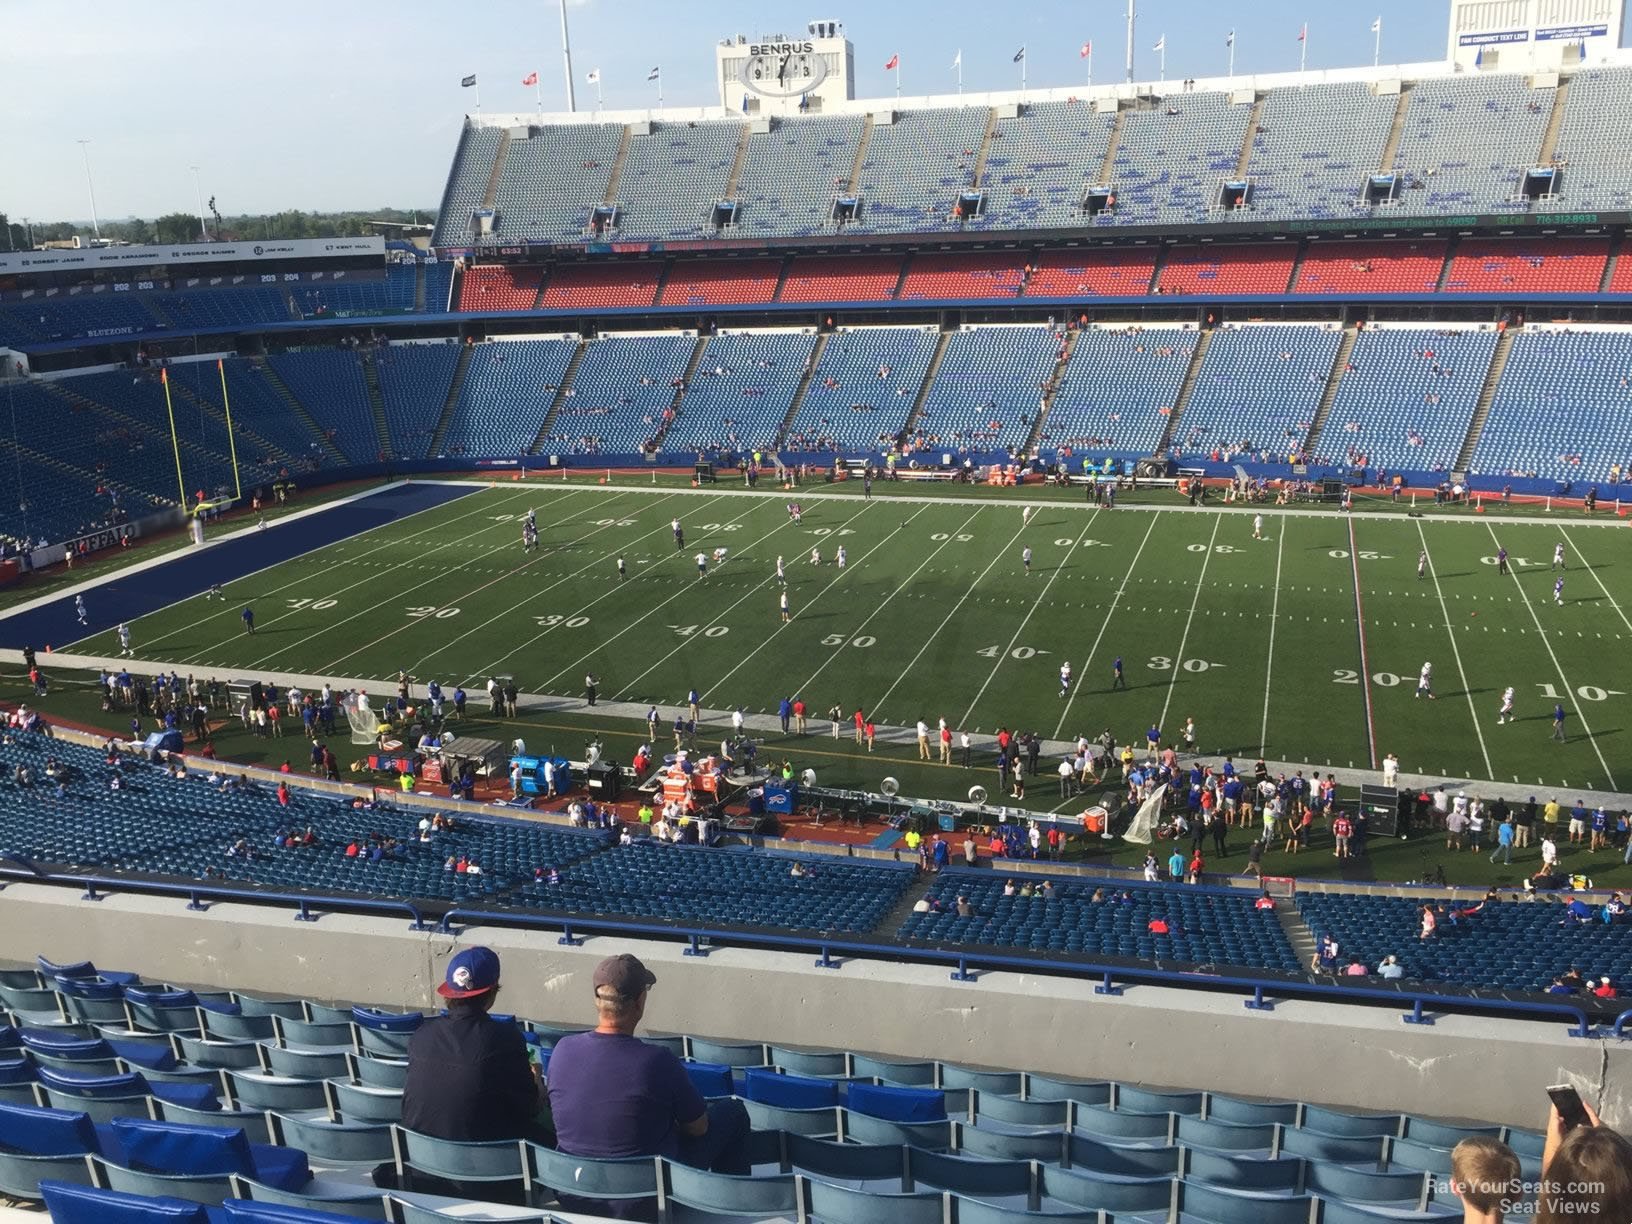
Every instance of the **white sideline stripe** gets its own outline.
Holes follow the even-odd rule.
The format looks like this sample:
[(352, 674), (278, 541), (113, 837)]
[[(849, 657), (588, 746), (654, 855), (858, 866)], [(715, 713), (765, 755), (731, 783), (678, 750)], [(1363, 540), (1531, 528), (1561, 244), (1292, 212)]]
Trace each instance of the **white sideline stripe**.
[(1267, 735), (1271, 698), (1271, 683), (1278, 612), (1279, 589), (1282, 572), (1282, 559), (1286, 529), (1284, 523), (1277, 535), (1276, 564), (1269, 633), (1268, 653), (1266, 657), (1264, 707), (1261, 727), (1259, 753), (1266, 751), (1268, 742)]
[(870, 706), (875, 716), (883, 710), (888, 699), (906, 676), (912, 672), (924, 654), (995, 565), (1007, 555), (1021, 535), (1031, 524), (1023, 520), (1021, 526), (1007, 544), (995, 552), (992, 559), (978, 577), (967, 588), (911, 661), (879, 699)]
[[(1014, 632), (1009, 642), (997, 659), (983, 684), (961, 720), (962, 725), (967, 725), (992, 681), (1015, 647), (1017, 641), (1064, 566), (1062, 565), (1055, 568), (1036, 599)], [(1074, 541), (1070, 555), (1074, 556), (1100, 512), (1097, 508)]]
[(1217, 514), (1208, 544), (1183, 632), (1178, 650), (1172, 661), (1169, 685), (1157, 727), (1165, 727), (1175, 686), (1183, 666), (1188, 638), (1204, 584), (1206, 575), (1214, 549), (1217, 533), (1223, 518), (1223, 514)]
[[(1536, 612), (1515, 569), (1509, 572), (1520, 592), (1521, 597), (1537, 628), (1539, 637), (1547, 650), (1567, 694), (1574, 698), (1575, 692), (1562, 668)], [(1614, 776), (1608, 765), (1587, 720), (1579, 700), (1574, 700), (1576, 716), (1594, 749), (1612, 790), (1618, 789)], [(1500, 549), (1500, 543), (1493, 526), (1487, 524), (1492, 539)]]
[[(256, 595), (257, 599), (269, 598), (291, 589), (310, 586), (334, 571), (354, 564), (362, 559), (398, 546), (399, 538), (393, 538), (354, 557), (339, 559), (321, 565), (313, 572)], [(340, 588), (324, 591), (319, 598), (329, 598), (368, 584), (400, 568), (416, 564), (429, 555), (470, 540), (506, 524), (495, 524), (415, 554), (377, 574), (372, 574)], [(239, 616), (229, 607), (162, 635), (143, 645), (152, 646), (224, 616), (231, 620)], [(242, 633), (241, 629), (182, 658), (184, 664), (199, 661), (206, 654), (237, 639)], [(492, 510), (493, 505), (480, 505), (466, 513), (452, 517), (443, 525), (449, 527)], [(277, 624), (305, 609), (293, 609), (260, 622), (258, 629)], [(293, 564), (326, 551), (334, 545), (330, 544), (290, 558), (283, 565)], [(397, 526), (398, 520), (372, 530), (383, 531)], [(197, 596), (167, 606), (167, 610), (181, 606)], [(254, 573), (261, 573), (278, 567), (272, 565)], [(253, 574), (232, 581), (240, 584)], [(512, 499), (507, 498), (500, 504), (507, 505)]]
[[(697, 633), (684, 638), (630, 681), (624, 684), (614, 696), (613, 700), (622, 700), (632, 693), (642, 680), (667, 662), (698, 637), (706, 637), (706, 630), (720, 624), (723, 617), (751, 598), (757, 597), (766, 587), (757, 584), (750, 587), (746, 593), (734, 601), (722, 612), (711, 615)], [(855, 521), (865, 510), (869, 503), (863, 501), (862, 508), (841, 522), (841, 528)], [(687, 593), (691, 588), (690, 583), (681, 587), (671, 599)], [(586, 655), (573, 664), (573, 668), (590, 656)], [(780, 530), (792, 521), (790, 516), (788, 521), (780, 525), (776, 530)], [(665, 605), (671, 600), (664, 600)]]
[(1602, 581), (1595, 566), (1586, 559), (1577, 542), (1570, 537), (1561, 524), (1560, 533), (1573, 548), (1580, 559), (1602, 591), (1619, 618), (1628, 629), (1632, 631), (1632, 623), (1622, 608)]
[(1075, 697), (1085, 682), (1094, 656), (1098, 649), (1149, 539), (1159, 518), (1153, 514), (1148, 528), (1107, 610), (1097, 635), (1085, 659), (1080, 673), (1081, 679), (1067, 696), (1066, 704), (1054, 734), (1055, 740), (1059, 739)]
[[(1448, 609), (1437, 573), (1437, 566), (1427, 546), (1426, 536), (1418, 522), (1419, 538), (1424, 552), (1429, 554), (1429, 570), (1441, 609), (1443, 619), (1464, 690), (1470, 715), (1488, 773), (1494, 773), (1471, 691), (1461, 659), (1455, 633), (1455, 627), (1450, 621)], [(1351, 550), (1352, 554), (1357, 558), (1357, 551)], [(1368, 687), (1370, 682), (1367, 676)]]
[[(188, 551), (184, 549), (141, 560), (50, 594), (39, 596), (5, 610), (0, 616), (1, 621), (61, 599), (94, 590), (114, 578), (140, 573), (174, 561)], [(414, 483), (458, 483), (398, 481), (390, 484), (361, 491), (355, 494), (301, 509), (279, 517), (270, 529)], [(189, 545), (190, 550), (208, 550), (260, 530), (252, 526), (207, 540), (203, 546)], [(450, 501), (405, 515), (404, 519), (457, 504)], [(268, 566), (244, 576), (249, 577), (276, 566)], [(363, 535), (382, 528), (373, 528), (352, 534)]]

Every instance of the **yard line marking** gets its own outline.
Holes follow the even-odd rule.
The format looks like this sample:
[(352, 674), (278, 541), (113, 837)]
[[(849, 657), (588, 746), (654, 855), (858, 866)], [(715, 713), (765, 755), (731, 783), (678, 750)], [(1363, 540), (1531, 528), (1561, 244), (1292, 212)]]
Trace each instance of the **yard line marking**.
[[(1515, 570), (1509, 572), (1518, 587), (1522, 601), (1530, 613), (1538, 631), (1538, 636), (1546, 648), (1567, 694), (1574, 692), (1548, 639), (1537, 614)], [(1609, 789), (1613, 791), (1619, 789), (1590, 727), (1578, 701), (1576, 714), (1609, 781)], [(1493, 541), (1500, 545), (1493, 526), (1487, 521), (1487, 526)]]
[[(319, 578), (333, 569), (352, 564), (372, 564), (361, 559), (397, 546), (401, 542), (399, 538), (394, 537), (355, 556), (325, 564), (313, 573), (260, 594), (256, 598), (269, 598), (294, 587), (304, 585)], [(306, 553), (230, 580), (232, 584), (241, 583), (261, 573), (286, 565), (294, 564), (328, 551), (342, 544), (366, 539), (392, 528), (396, 524), (385, 524), (370, 531), (338, 541), (330, 545), (321, 545)], [(236, 617), (236, 613), (229, 607), (208, 617), (193, 621), (144, 643), (144, 649), (182, 633), (195, 630), (208, 621), (220, 617)], [(448, 526), (492, 509), (491, 504), (478, 504), (476, 508), (447, 520)], [(180, 600), (148, 614), (150, 616), (182, 606), (201, 597), (193, 596), (188, 599)], [(460, 505), (461, 499), (417, 512), (419, 514)], [(235, 640), (240, 634), (234, 635), (203, 649), (209, 650)], [(476, 503), (486, 503), (479, 491), (470, 495)], [(398, 564), (407, 565), (417, 561), (419, 557), (414, 557)], [(181, 662), (191, 662), (197, 659), (198, 655), (185, 657)], [(341, 592), (324, 592), (326, 597)], [(506, 497), (505, 504), (514, 499)], [(340, 591), (352, 589), (347, 586)], [(362, 585), (361, 581), (351, 586)]]
[[(605, 563), (615, 552), (627, 557), (630, 549), (616, 549), (598, 555), (594, 561), (551, 582), (540, 590), (481, 622), (457, 637), (444, 642), (414, 664), (410, 670), (415, 670), (425, 662), (436, 658), (458, 642), (537, 600), (563, 584)], [(494, 674), (494, 668), (564, 623), (628, 584), (618, 583), (591, 601), (565, 616), (559, 621), (497, 659), (467, 676), (467, 683)], [(629, 543), (634, 544), (671, 529), (667, 523), (654, 528), (633, 538)], [(666, 560), (685, 556), (681, 550), (677, 549), (658, 558), (657, 565)], [(646, 574), (635, 574), (634, 583), (655, 571), (648, 570)], [(729, 522), (738, 522), (747, 512)]]
[(1560, 533), (1575, 551), (1589, 572), (1600, 587), (1611, 606), (1627, 628), (1632, 630), (1632, 623), (1617, 601), (1616, 601), (1598, 575), (1596, 567), (1586, 560), (1577, 543), (1560, 525)]
[[(909, 664), (900, 672), (882, 697), (872, 704), (871, 708), (876, 718), (881, 713), (888, 699), (906, 676), (910, 674), (929, 647), (999, 560), (1008, 555), (1014, 544), (1029, 527), (1029, 522), (1022, 522), (1021, 526), (1002, 549), (995, 551), (992, 559), (978, 577), (971, 583), (946, 616), (927, 639)], [(1093, 513), (1097, 517), (1099, 509)], [(1089, 526), (1094, 521), (1090, 517)]]
[(1065, 724), (1076, 695), (1086, 683), (1092, 660), (1097, 651), (1120, 600), (1125, 591), (1147, 543), (1160, 516), (1152, 514), (1150, 524), (1133, 559), (1106, 612), (1099, 631), (1081, 669), (1081, 679), (1067, 696), (1066, 705), (1052, 738), (1058, 740)]
[[(886, 606), (903, 590), (907, 589), (922, 570), (981, 514), (984, 508), (977, 508), (956, 528), (949, 532), (947, 540), (941, 542), (915, 569), (905, 580), (899, 583), (892, 592), (876, 605), (860, 623), (843, 634), (846, 642), (859, 635)], [(839, 652), (844, 648), (842, 644), (831, 648), (832, 652), (803, 683), (794, 690), (798, 694), (809, 689), (819, 675), (839, 656)]]
[[(565, 666), (544, 682), (543, 687), (547, 690), (559, 677), (572, 671), (626, 633), (636, 628), (673, 601), (693, 593), (694, 583), (690, 582), (675, 583), (678, 589), (670, 596), (651, 607), (634, 621), (613, 635), (598, 642), (596, 646), (573, 662)], [(703, 637), (706, 630), (720, 624), (724, 617), (746, 601), (757, 596), (763, 591), (770, 580), (763, 583), (757, 579), (747, 583), (748, 588), (744, 594), (721, 610), (713, 612), (697, 634), (682, 639), (680, 643), (659, 661), (636, 678), (636, 683), (662, 662), (699, 637)], [(752, 542), (742, 551), (755, 547), (791, 526), (797, 526), (789, 516), (771, 530)], [(842, 521), (840, 528), (846, 527), (864, 512), (865, 504), (848, 519)], [(750, 509), (758, 509), (763, 507), (756, 505)], [(585, 605), (581, 612), (585, 610), (595, 602), (590, 605)], [(740, 521), (746, 514), (733, 521)], [(618, 589), (614, 587), (607, 594)], [(625, 693), (632, 685), (625, 688)]]
[(1224, 514), (1219, 512), (1215, 517), (1215, 522), (1201, 570), (1197, 578), (1195, 590), (1178, 651), (1172, 662), (1168, 692), (1156, 727), (1165, 725), (1176, 683), (1182, 669), (1188, 637), (1204, 583), (1211, 557), (1214, 553), (1214, 542)]
[[(787, 623), (781, 623), (752, 650), (745, 655), (732, 669), (714, 681), (712, 688), (717, 691), (732, 676), (741, 669), (766, 646), (770, 644), (787, 627)], [(931, 502), (921, 506), (908, 519), (877, 543), (858, 559), (858, 565), (908, 527), (920, 515), (936, 503)], [(804, 608), (812, 607), (843, 578), (842, 573), (828, 582)], [(800, 613), (794, 611), (793, 618), (797, 622)]]
[[(338, 664), (367, 650), (411, 627), (418, 622), (409, 620), (317, 669), (317, 674), (332, 672)], [(461, 590), (458, 597), (465, 598), (494, 586), (544, 560), (551, 553), (541, 551), (529, 560), (478, 586)], [(394, 592), (388, 597), (393, 600), (399, 599), (425, 586), (446, 580), (448, 574), (435, 575), (400, 592)], [(615, 520), (607, 524), (598, 526), (564, 546), (571, 547), (615, 526)], [(335, 622), (333, 627), (346, 623), (360, 616), (378, 612), (380, 604), (376, 605)], [(478, 557), (485, 558), (503, 549), (515, 546), (513, 541), (479, 553)], [(267, 660), (263, 659), (248, 666), (259, 667)], [(279, 652), (274, 652), (268, 659), (275, 657)]]
[[(1437, 567), (1430, 553), (1428, 563), (1428, 568), (1442, 611), (1442, 615), (1451, 644), (1455, 660), (1463, 685), (1471, 719), (1479, 742), (1488, 777), (1494, 777), (1494, 771), (1489, 756), (1471, 691), (1461, 659), (1455, 635), (1455, 626), (1451, 623), (1440, 582), (1437, 575)], [(1417, 525), (1423, 552), (1428, 553), (1426, 537), (1420, 520)]]
[[(1014, 648), (1021, 634), (1064, 567), (1060, 565), (1055, 568), (1041, 592), (1017, 627), (1009, 642), (997, 659), (983, 684), (962, 719), (960, 725), (967, 725), (992, 681)], [(1092, 526), (1094, 520), (1091, 516), (1073, 544), (1070, 555), (1074, 555)], [(1096, 509), (1095, 516), (1100, 512)]]
[(1292, 519), (1285, 519), (1281, 525), (1281, 530), (1277, 536), (1277, 551), (1269, 634), (1268, 655), (1266, 661), (1264, 705), (1260, 739), (1260, 753), (1267, 753), (1267, 732), (1271, 694), (1271, 680), (1278, 613), (1279, 588), (1282, 571), (1282, 556), (1286, 529)]
[(1350, 544), (1350, 554), (1356, 612), (1357, 635), (1361, 666), (1361, 684), (1364, 701), (1368, 741), (1369, 767), (1375, 769), (1378, 764), (1373, 703), (1371, 691), (1371, 683), (1365, 636), (1365, 623), (1354, 521), (1351, 516), (1347, 521)]

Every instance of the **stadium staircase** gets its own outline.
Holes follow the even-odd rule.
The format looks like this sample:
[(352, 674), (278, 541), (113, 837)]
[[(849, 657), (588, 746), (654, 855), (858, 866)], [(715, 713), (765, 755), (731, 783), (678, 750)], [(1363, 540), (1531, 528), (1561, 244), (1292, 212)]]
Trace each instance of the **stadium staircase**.
[(1096, 181), (1096, 185), (1103, 186), (1110, 185), (1123, 131), (1125, 113), (1119, 106), (1108, 141), (1106, 151)]
[(442, 454), (442, 447), (461, 396), (463, 382), (472, 358), (473, 348), (467, 344), (462, 347), (443, 407), (434, 430), (431, 445), (428, 453), (433, 456)]
[(801, 378), (791, 399), (789, 408), (775, 436), (776, 446), (773, 450), (785, 445), (788, 431), (805, 401), (811, 384), (820, 365), (829, 339), (829, 334), (823, 333), (818, 336)]
[[(200, 409), (226, 429), (225, 415), (222, 409), (187, 385), (184, 380), (177, 378), (170, 383), (177, 399), (184, 400)], [(282, 447), (271, 442), (239, 422), (233, 422), (232, 433), (240, 439), (251, 443), (266, 455), (274, 457), (282, 463), (292, 459)], [(240, 455), (239, 460), (242, 466), (245, 457)]]
[(1599, 288), (1599, 293), (1608, 293), (1614, 280), (1619, 257), (1624, 247), (1624, 234), (1616, 233), (1611, 239), (1610, 247)]
[(1518, 329), (1510, 325), (1498, 338), (1467, 434), (1452, 470), (1465, 473), (1471, 463), (1487, 420)]
[(1312, 964), (1316, 953), (1316, 939), (1297, 907), (1290, 903), (1278, 903), (1274, 912), (1281, 927), (1299, 962), (1303, 964)]
[(745, 163), (750, 141), (751, 125), (743, 123), (737, 148), (723, 194), (724, 200), (735, 200), (743, 167)]
[(424, 313), (426, 306), (426, 271), (424, 263), (416, 260), (415, 267), (415, 285), (413, 303), (413, 310), (417, 313)]
[(1247, 124), (1234, 176), (1236, 180), (1244, 180), (1247, 174), (1255, 140), (1258, 133), (1262, 114), (1266, 101), (1266, 95), (1256, 94)]
[(342, 466), (349, 464), (350, 460), (343, 454), (308, 409), (294, 394), (278, 374), (272, 364), (263, 357), (250, 358), (260, 368), (268, 383), (289, 406), (294, 416), (308, 427), (314, 440), (323, 448), (326, 458)]
[(1562, 77), (1554, 92), (1553, 105), (1536, 164), (1541, 167), (1550, 164), (1556, 152), (1563, 122), (1566, 113), (1571, 77)]
[(305, 317), (296, 300), (291, 286), (286, 285), (280, 287), (280, 292), (283, 299), (287, 317), (292, 320), (300, 320)]
[(910, 437), (920, 421), (928, 395), (936, 379), (955, 331), (942, 331), (937, 340), (936, 346), (926, 369), (925, 375), (901, 434), (903, 438)]
[(1305, 454), (1313, 454), (1315, 446), (1325, 426), (1358, 338), (1358, 327), (1346, 326), (1333, 362), (1332, 370), (1317, 406), (1316, 412), (1304, 444)]
[(378, 370), (372, 350), (364, 350), (362, 354), (363, 371), (379, 452), (389, 460), (397, 457), (391, 442), (389, 425), (386, 417)]
[(1306, 239), (1299, 242), (1297, 253), (1293, 262), (1287, 286), (1288, 294), (1295, 293), (1305, 260), (1310, 250), (1310, 245)]
[(654, 447), (660, 448), (662, 442), (672, 427), (673, 423), (679, 419), (684, 398), (692, 383), (708, 345), (708, 338), (700, 335), (682, 377), (682, 383), (676, 390), (670, 406), (673, 414), (671, 420), (665, 423), (653, 439)]
[(1214, 329), (1204, 327), (1200, 332), (1190, 363), (1168, 416), (1166, 425), (1153, 453), (1159, 455), (1166, 453), (1177, 425), (1199, 378), (1199, 374), (1214, 335)]
[(1461, 241), (1460, 235), (1453, 235), (1448, 241), (1441, 270), (1435, 286), (1435, 293), (1443, 293), (1453, 268)]
[(1410, 98), (1409, 87), (1402, 85), (1391, 126), (1381, 154), (1376, 172), (1384, 174), (1393, 173), (1393, 169), (1403, 137)]
[(914, 257), (913, 253), (909, 252), (901, 260), (899, 276), (895, 285), (888, 296), (892, 300), (899, 300), (904, 286), (910, 273)]
[(1023, 446), (1022, 454), (1029, 455), (1037, 452), (1045, 425), (1051, 413), (1053, 404), (1063, 378), (1063, 374), (1070, 361), (1080, 332), (1067, 331), (1063, 353), (1057, 360), (1040, 403), (1040, 408)]
[(632, 127), (625, 125), (609, 176), (601, 204), (608, 205), (615, 203), (621, 183), (621, 178), (628, 156), (632, 139)]
[[(976, 190), (982, 190), (988, 158), (998, 120), (998, 108), (992, 107), (989, 112), (985, 129), (972, 171), (970, 186)], [(963, 219), (967, 223), (968, 217)]]
[[(542, 453), (547, 446), (556, 417), (573, 383), (587, 349), (589, 342), (581, 338), (562, 376), (545, 417), (528, 453), (534, 455)], [(462, 361), (460, 370), (455, 379), (456, 385), (460, 380), (465, 362)]]
[(864, 120), (846, 187), (846, 194), (854, 198), (859, 190), (860, 176), (866, 157), (874, 127), (874, 119), (872, 114), (868, 113)]
[(772, 303), (779, 302), (790, 270), (793, 264), (794, 256), (790, 254), (784, 256), (778, 273), (777, 283), (770, 299)]
[(653, 303), (663, 304), (663, 297), (669, 277), (675, 262), (671, 259), (663, 262), (654, 288)]
[(496, 199), (496, 195), (503, 173), (511, 140), (509, 129), (505, 128), (501, 133), (493, 165), (484, 191), (481, 208), (492, 209)]

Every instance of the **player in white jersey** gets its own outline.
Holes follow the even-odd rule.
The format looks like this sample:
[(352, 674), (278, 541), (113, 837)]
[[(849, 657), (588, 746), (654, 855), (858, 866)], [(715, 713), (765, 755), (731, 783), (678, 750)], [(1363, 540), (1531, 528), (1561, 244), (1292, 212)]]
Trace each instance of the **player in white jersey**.
[(1023, 509), (1023, 524), (1028, 523), (1031, 516), (1032, 510), (1029, 506)]
[(811, 551), (810, 562), (812, 565), (819, 566), (821, 563), (820, 547), (813, 547)]
[(1072, 671), (1069, 660), (1061, 663), (1059, 671), (1060, 689), (1059, 695), (1062, 699), (1068, 694)]
[(776, 578), (779, 584), (786, 586), (785, 565), (783, 555), (778, 555), (776, 559)]
[(791, 621), (788, 596), (786, 589), (782, 589), (779, 593), (779, 608), (781, 620), (785, 623)]
[(1428, 560), (1428, 555), (1425, 549), (1419, 553), (1419, 557), (1417, 565), (1417, 574), (1419, 581), (1425, 576)]
[(700, 552), (695, 555), (695, 562), (697, 567), (699, 579), (706, 577), (708, 562), (707, 554)]
[(87, 610), (82, 595), (75, 595), (75, 609), (79, 625), (84, 625), (88, 624), (88, 619)]
[(1513, 687), (1509, 686), (1503, 691), (1498, 719), (1499, 724), (1515, 721), (1514, 709), (1515, 691)]
[(1552, 568), (1557, 570), (1566, 568), (1565, 557), (1565, 544), (1561, 542), (1555, 545), (1552, 563)]
[(1261, 514), (1255, 514), (1253, 522), (1253, 539), (1262, 539), (1263, 517)]
[(1562, 593), (1564, 586), (1564, 578), (1560, 577), (1554, 582), (1553, 595), (1555, 605), (1562, 606)]
[(837, 548), (836, 559), (837, 568), (843, 570), (847, 563), (847, 553), (845, 547), (841, 545)]
[(129, 626), (125, 623), (120, 623), (117, 630), (119, 639), (121, 656), (130, 657), (134, 654), (131, 647), (131, 638)]
[(1024, 572), (1029, 576), (1031, 570), (1033, 555), (1032, 549), (1027, 545), (1023, 550), (1022, 557)]
[(207, 599), (219, 598), (224, 600), (224, 593), (219, 583), (212, 583), (206, 595)]
[(1432, 689), (1432, 674), (1433, 670), (1431, 662), (1425, 661), (1421, 669), (1415, 696), (1420, 698), (1425, 695), (1431, 700), (1435, 699)]
[(714, 561), (717, 565), (725, 562), (727, 555), (727, 547), (718, 547), (713, 550), (713, 557)]

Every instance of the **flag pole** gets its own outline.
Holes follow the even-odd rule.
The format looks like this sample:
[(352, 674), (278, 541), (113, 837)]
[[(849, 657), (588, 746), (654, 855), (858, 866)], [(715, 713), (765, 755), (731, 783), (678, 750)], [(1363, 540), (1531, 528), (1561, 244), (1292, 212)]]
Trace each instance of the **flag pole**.
[(1087, 58), (1087, 84), (1090, 88), (1093, 83), (1093, 56), (1091, 42)]
[(1302, 74), (1306, 69), (1306, 62), (1308, 42), (1307, 33), (1307, 23), (1304, 23), (1301, 28), (1300, 47), (1300, 66), (1299, 70)]
[(1235, 59), (1235, 33), (1232, 29), (1228, 41), (1229, 62), (1228, 75), (1229, 79), (1233, 81), (1235, 73), (1234, 69)]
[(1159, 80), (1165, 83), (1165, 32), (1158, 43), (1159, 57)]
[(179, 439), (177, 435), (167, 367), (161, 369), (161, 382), (164, 389), (176, 467), (180, 505), (185, 514), (188, 503), (182, 471), (181, 459), (179, 449)]
[(1022, 47), (1022, 53), (1020, 58), (1021, 76), (1021, 87), (1023, 93), (1026, 90), (1027, 84), (1027, 60)]
[(221, 383), (230, 454), (235, 482), (235, 500), (241, 500), (241, 483), (235, 445), (235, 438), (232, 422), (229, 397), (222, 359), (218, 358), (217, 365)]
[(895, 71), (895, 95), (898, 100), (901, 95), (901, 75), (899, 55), (897, 53)]
[(657, 85), (657, 94), (658, 108), (660, 111), (664, 107), (663, 84), (661, 73), (661, 69), (659, 67), (656, 81)]
[(1380, 15), (1375, 22), (1373, 27), (1374, 37), (1374, 68), (1380, 64), (1380, 49), (1382, 25), (1382, 20)]
[(560, 0), (560, 19), (562, 47), (566, 85), (567, 108), (569, 113), (575, 112), (575, 92), (567, 15), (567, 0)]
[(479, 79), (475, 86), (475, 110), (478, 117), (480, 117), (482, 112), (480, 97)]
[(1131, 84), (1134, 80), (1135, 46), (1135, 28), (1136, 0), (1128, 0), (1127, 11), (1126, 74), (1126, 81)]
[(960, 96), (963, 92), (963, 84), (961, 54), (961, 47), (957, 53), (955, 59), (955, 66), (957, 74), (957, 89)]
[(603, 98), (601, 77), (597, 69), (596, 82), (596, 110), (598, 114), (603, 108)]

